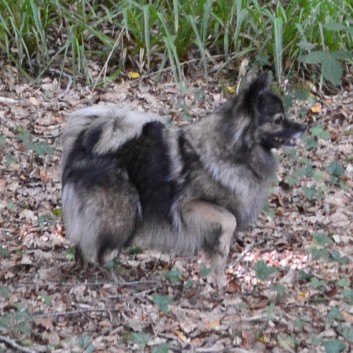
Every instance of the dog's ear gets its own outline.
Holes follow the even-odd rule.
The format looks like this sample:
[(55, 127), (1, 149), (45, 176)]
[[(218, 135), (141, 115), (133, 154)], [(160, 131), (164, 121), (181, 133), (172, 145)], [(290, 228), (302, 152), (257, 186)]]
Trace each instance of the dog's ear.
[(268, 72), (265, 72), (258, 75), (251, 79), (245, 91), (244, 100), (245, 105), (248, 109), (252, 110), (256, 105), (258, 96), (262, 92), (269, 89), (270, 82)]
[(270, 82), (268, 72), (265, 72), (260, 74), (251, 81), (249, 87), (249, 91), (255, 96), (256, 96), (261, 92), (264, 90), (268, 89), (269, 87)]

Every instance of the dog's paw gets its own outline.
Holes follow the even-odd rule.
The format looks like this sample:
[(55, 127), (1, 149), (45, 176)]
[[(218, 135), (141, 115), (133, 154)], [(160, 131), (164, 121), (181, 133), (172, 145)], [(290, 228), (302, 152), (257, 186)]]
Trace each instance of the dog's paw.
[(210, 281), (212, 285), (213, 286), (220, 289), (225, 288), (228, 284), (227, 278), (225, 272), (226, 271), (219, 272), (221, 271), (215, 271), (211, 273), (210, 277)]

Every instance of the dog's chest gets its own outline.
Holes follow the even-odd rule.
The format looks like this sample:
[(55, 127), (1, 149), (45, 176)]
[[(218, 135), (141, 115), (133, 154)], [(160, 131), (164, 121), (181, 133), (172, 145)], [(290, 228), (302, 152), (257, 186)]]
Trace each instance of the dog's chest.
[(233, 170), (224, 171), (221, 178), (218, 180), (221, 186), (223, 203), (226, 208), (236, 215), (238, 226), (238, 228), (243, 229), (256, 219), (258, 213), (262, 210), (266, 196), (267, 196), (269, 186), (272, 179), (268, 175), (263, 179), (259, 179), (248, 170), (244, 170), (237, 168), (233, 168)]

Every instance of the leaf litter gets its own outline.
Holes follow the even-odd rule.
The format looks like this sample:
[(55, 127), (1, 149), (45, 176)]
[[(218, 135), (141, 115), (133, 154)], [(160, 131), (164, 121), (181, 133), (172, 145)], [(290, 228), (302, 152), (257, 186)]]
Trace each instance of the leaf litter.
[(353, 91), (346, 90), (335, 96), (315, 95), (309, 100), (294, 100), (289, 112), (308, 125), (308, 132), (298, 149), (279, 151), (280, 166), (266, 209), (249, 231), (239, 233), (234, 240), (227, 270), (228, 286), (223, 290), (215, 289), (210, 282), (207, 269), (196, 258), (182, 259), (135, 249), (122, 253), (104, 269), (92, 267), (85, 272), (75, 269), (72, 246), (65, 239), (60, 202), (60, 134), (66, 115), (74, 109), (105, 101), (139, 106), (170, 118), (171, 124), (184, 124), (203, 117), (226, 99), (217, 79), (189, 81), (183, 91), (167, 77), (158, 81), (141, 77), (94, 90), (78, 85), (63, 95), (55, 78), (45, 78), (40, 86), (19, 82), (13, 68), (5, 67), (0, 85), (0, 119), (1, 123), (0, 140), (0, 258), (0, 351), (7, 351), (6, 338), (34, 351), (73, 352), (351, 352), (353, 343), (353, 276), (353, 194)]

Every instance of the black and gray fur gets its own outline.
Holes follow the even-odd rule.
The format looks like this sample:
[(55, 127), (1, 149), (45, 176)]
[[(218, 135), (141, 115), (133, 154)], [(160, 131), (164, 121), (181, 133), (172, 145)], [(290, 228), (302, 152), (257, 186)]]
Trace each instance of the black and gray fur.
[(224, 273), (231, 240), (236, 229), (244, 230), (256, 218), (261, 209), (276, 171), (276, 161), (270, 149), (292, 144), (305, 130), (303, 125), (286, 119), (281, 99), (270, 91), (267, 74), (261, 74), (250, 82), (239, 94), (207, 117), (193, 124), (181, 127), (166, 127), (158, 116), (119, 108), (115, 105), (99, 105), (83, 109), (72, 113), (63, 134), (63, 168), (62, 177), (63, 189), (62, 198), (65, 223), (69, 239), (75, 243), (79, 259), (84, 262), (102, 263), (107, 251), (133, 245), (181, 254), (193, 254), (200, 250), (209, 256), (219, 285), (224, 284)]

